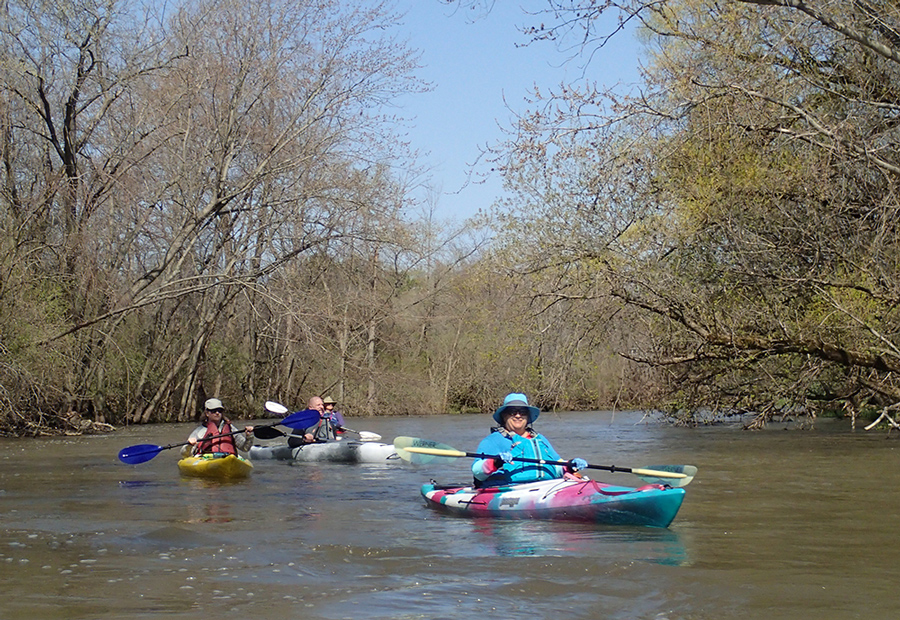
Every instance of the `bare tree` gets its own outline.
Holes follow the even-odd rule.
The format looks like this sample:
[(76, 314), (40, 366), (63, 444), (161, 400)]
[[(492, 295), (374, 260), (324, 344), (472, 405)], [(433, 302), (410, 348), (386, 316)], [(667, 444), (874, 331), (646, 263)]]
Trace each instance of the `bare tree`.
[[(891, 3), (841, 1), (820, 5), (775, 0), (717, 3), (690, 0), (667, 2), (532, 2), (535, 25), (526, 29), (530, 38), (584, 46), (596, 60), (624, 24), (636, 24), (649, 46), (643, 91), (631, 98), (598, 89), (588, 83), (567, 86), (543, 100), (520, 123), (511, 142), (496, 153), (510, 184), (526, 199), (517, 219), (525, 230), (541, 232), (541, 252), (515, 258), (518, 272), (543, 272), (553, 279), (561, 268), (570, 272), (555, 289), (557, 298), (570, 298), (573, 286), (590, 299), (609, 294), (639, 314), (628, 313), (650, 337), (621, 353), (662, 370), (672, 389), (671, 410), (692, 423), (703, 418), (698, 412), (753, 413), (752, 427), (778, 416), (845, 408), (853, 417), (863, 408), (883, 408), (900, 400), (894, 376), (900, 360), (900, 325), (897, 314), (896, 182), (898, 173), (896, 120), (900, 15)], [(618, 21), (599, 19), (613, 13)]]
[[(223, 375), (210, 366), (210, 347), (218, 346), (232, 321), (257, 317), (236, 305), (258, 305), (266, 284), (281, 266), (336, 238), (339, 222), (364, 206), (354, 202), (348, 180), (372, 161), (392, 161), (402, 168), (407, 157), (391, 133), (393, 120), (382, 112), (384, 104), (399, 93), (419, 90), (413, 53), (382, 34), (395, 20), (383, 4), (324, 2), (198, 2), (143, 11), (113, 1), (80, 3), (71, 11), (53, 5), (11, 2), (4, 5), (3, 45), (13, 63), (4, 64), (5, 120), (3, 138), (6, 231), (22, 230), (6, 264), (27, 271), (42, 267), (45, 281), (59, 283), (66, 302), (58, 321), (42, 321), (38, 346), (73, 359), (65, 384), (69, 406), (81, 412), (110, 406), (104, 394), (114, 390), (132, 421), (189, 417), (206, 392), (219, 391)], [(58, 268), (44, 259), (59, 257)], [(244, 390), (234, 385), (235, 401)]]
[[(3, 128), (4, 177), (3, 222), (11, 243), (7, 246), (5, 290), (29, 291), (40, 302), (29, 309), (28, 292), (10, 306), (23, 310), (17, 324), (33, 326), (25, 340), (40, 339), (40, 331), (78, 324), (108, 309), (110, 290), (116, 282), (99, 271), (97, 261), (110, 237), (96, 234), (99, 221), (108, 222), (105, 210), (123, 178), (152, 151), (158, 139), (154, 127), (135, 128), (135, 119), (142, 114), (143, 105), (127, 96), (129, 92), (178, 59), (156, 40), (149, 40), (139, 47), (130, 45), (136, 30), (152, 30), (158, 23), (152, 12), (140, 6), (127, 7), (116, 1), (88, 1), (63, 6), (53, 2), (4, 2), (0, 30), (4, 55), (2, 86), (6, 103)], [(59, 380), (50, 383), (63, 393), (40, 398), (32, 406), (42, 409), (52, 401), (58, 413), (93, 411), (102, 421), (103, 397), (96, 398), (104, 380), (98, 366), (105, 336), (97, 330), (87, 328), (50, 354), (68, 359)], [(134, 27), (122, 28), (123, 21)]]

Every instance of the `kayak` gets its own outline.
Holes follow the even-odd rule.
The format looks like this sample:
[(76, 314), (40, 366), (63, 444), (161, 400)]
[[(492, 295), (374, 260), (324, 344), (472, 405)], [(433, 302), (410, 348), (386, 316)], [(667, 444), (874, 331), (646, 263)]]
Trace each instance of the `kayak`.
[(243, 457), (231, 454), (226, 455), (207, 455), (189, 456), (178, 461), (178, 466), (181, 473), (187, 476), (217, 479), (237, 479), (249, 477), (253, 468), (252, 463)]
[(307, 444), (296, 448), (292, 448), (286, 445), (268, 446), (254, 446), (249, 450), (250, 458), (254, 460), (265, 460), (269, 459), (284, 460), (290, 460), (302, 462), (330, 462), (387, 464), (401, 461), (393, 445), (377, 442), (367, 442), (341, 440), (339, 441)]
[(685, 493), (684, 488), (672, 488), (656, 484), (636, 488), (616, 486), (585, 479), (579, 480), (554, 479), (543, 481), (477, 489), (472, 487), (443, 486), (433, 483), (422, 485), (421, 492), (428, 506), (452, 514), (461, 516), (515, 519), (546, 519), (585, 522), (614, 525), (635, 525), (665, 528), (672, 522), (681, 506)]

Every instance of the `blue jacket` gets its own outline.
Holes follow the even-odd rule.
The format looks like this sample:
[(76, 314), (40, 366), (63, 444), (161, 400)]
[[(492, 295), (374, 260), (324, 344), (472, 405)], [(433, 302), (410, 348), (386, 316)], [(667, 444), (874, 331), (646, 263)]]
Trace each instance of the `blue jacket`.
[[(478, 459), (471, 465), (477, 486), (498, 486), (511, 483), (532, 482), (540, 480), (562, 478), (565, 472), (563, 467), (555, 465), (515, 462), (505, 464), (495, 471), (494, 459)], [(489, 436), (482, 440), (478, 447), (478, 453), (497, 455), (503, 452), (510, 452), (513, 457), (519, 457), (558, 461), (562, 460), (550, 443), (543, 435), (530, 431), (523, 436), (512, 434), (500, 427), (495, 427)]]

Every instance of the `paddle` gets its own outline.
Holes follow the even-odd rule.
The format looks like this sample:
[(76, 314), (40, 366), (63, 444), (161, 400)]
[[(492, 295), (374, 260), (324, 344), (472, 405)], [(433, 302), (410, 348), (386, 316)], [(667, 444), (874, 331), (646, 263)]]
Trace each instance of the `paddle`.
[(274, 439), (287, 436), (285, 433), (269, 425), (264, 425), (262, 426), (254, 426), (253, 434), (256, 438), (265, 440)]
[(272, 401), (266, 401), (264, 406), (265, 410), (269, 412), (277, 415), (284, 416), (288, 413), (288, 409), (283, 405), (279, 403)]
[(359, 431), (349, 428), (345, 426), (338, 426), (339, 429), (357, 434), (360, 437), (361, 441), (378, 441), (382, 439), (381, 435), (377, 433), (366, 431)]
[[(415, 464), (424, 464), (438, 458), (493, 458), (497, 455), (468, 452), (457, 450), (451, 446), (428, 440), (411, 437), (396, 437), (393, 445), (402, 459)], [(696, 474), (697, 468), (691, 465), (662, 465), (649, 468), (630, 468), (613, 466), (588, 464), (586, 468), (617, 472), (632, 473), (650, 484), (667, 484), (673, 487), (683, 487), (690, 483)], [(551, 461), (521, 457), (513, 457), (514, 461), (521, 462), (565, 466), (569, 464), (565, 461)], [(418, 455), (432, 456), (431, 459), (418, 457)]]
[[(357, 434), (362, 441), (378, 441), (382, 439), (381, 435), (373, 432), (365, 431), (360, 431), (341, 425), (334, 425), (339, 429)], [(284, 415), (288, 410), (286, 407), (276, 402), (271, 401), (267, 401), (265, 405), (266, 410), (275, 414)], [(306, 412), (317, 411), (315, 410), (307, 409)]]
[[(118, 455), (119, 460), (128, 464), (139, 464), (149, 461), (162, 451), (173, 448), (188, 445), (189, 441), (161, 446), (150, 444), (140, 444), (123, 448)], [(277, 422), (259, 426), (254, 428), (254, 433), (257, 437), (256, 430), (281, 425), (291, 428), (306, 428), (316, 423), (318, 419), (318, 413), (303, 411), (291, 415)], [(228, 433), (220, 436), (231, 436), (245, 432), (241, 430), (236, 432)], [(261, 431), (263, 435), (267, 435), (266, 431)]]

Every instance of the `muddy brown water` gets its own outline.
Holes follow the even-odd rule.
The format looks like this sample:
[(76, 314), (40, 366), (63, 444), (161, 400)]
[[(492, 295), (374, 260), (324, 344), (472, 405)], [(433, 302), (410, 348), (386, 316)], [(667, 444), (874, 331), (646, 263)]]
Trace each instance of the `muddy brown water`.
[[(0, 440), (0, 619), (226, 618), (385, 619), (485, 618), (638, 619), (896, 619), (900, 614), (898, 583), (900, 560), (900, 444), (881, 433), (851, 432), (844, 422), (820, 421), (812, 432), (776, 426), (750, 434), (728, 425), (690, 430), (643, 422), (639, 413), (543, 413), (537, 425), (563, 456), (628, 467), (684, 462), (700, 468), (679, 514), (670, 528), (608, 527), (536, 521), (483, 522), (437, 514), (425, 507), (417, 490), (424, 481), (457, 482), (469, 480), (468, 459), (422, 467), (258, 462), (251, 480), (227, 484), (180, 478), (173, 449), (142, 465), (124, 465), (115, 458), (120, 448), (141, 443), (164, 445), (184, 441), (190, 426), (134, 427), (99, 437)], [(488, 416), (440, 416), (348, 419), (353, 428), (381, 433), (388, 441), (399, 435), (424, 437), (473, 451), (491, 423)], [(591, 473), (596, 479), (636, 486), (642, 482), (629, 474)]]

